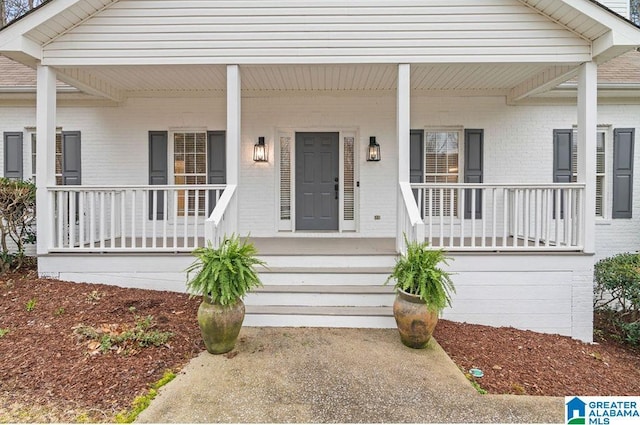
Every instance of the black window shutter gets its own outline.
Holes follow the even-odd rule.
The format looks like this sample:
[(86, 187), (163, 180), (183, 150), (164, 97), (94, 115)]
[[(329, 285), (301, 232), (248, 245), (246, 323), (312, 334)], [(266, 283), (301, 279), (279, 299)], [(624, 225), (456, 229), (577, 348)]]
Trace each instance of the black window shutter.
[[(572, 157), (573, 129), (555, 129), (553, 132), (553, 183), (571, 183), (573, 171)], [(564, 206), (564, 191), (561, 190), (560, 195), (561, 202), (560, 207), (560, 218), (563, 218)], [(555, 204), (557, 195), (553, 192), (553, 203), (552, 218), (556, 218), (555, 213), (556, 209)]]
[(62, 185), (81, 185), (81, 133), (78, 131), (62, 132)]
[(614, 129), (614, 150), (613, 173), (613, 201), (612, 218), (632, 218), (633, 180), (634, 146), (634, 128), (628, 128), (626, 129)]
[[(226, 133), (223, 131), (207, 131), (207, 180), (208, 184), (226, 184)], [(216, 203), (215, 191), (211, 191), (209, 194), (209, 209), (208, 214), (210, 215), (214, 208)]]
[[(465, 129), (464, 168), (464, 183), (483, 183), (483, 129)], [(465, 208), (464, 215), (465, 219), (470, 219), (472, 215), (472, 188), (465, 190)], [(482, 218), (482, 189), (477, 189), (475, 197), (475, 218), (478, 219)]]
[(554, 146), (553, 147), (553, 183), (570, 183), (572, 179), (573, 168), (572, 167), (572, 145), (573, 129), (557, 129), (553, 131)]
[(23, 134), (20, 132), (4, 132), (4, 175), (6, 178), (22, 180), (23, 176)]
[(410, 183), (424, 183), (424, 130), (410, 130)]
[[(168, 184), (168, 131), (149, 131), (149, 185), (164, 185)], [(165, 219), (164, 202), (165, 191), (157, 191), (156, 200), (156, 219), (161, 220)], [(149, 192), (149, 220), (153, 219), (153, 192)]]
[[(424, 165), (424, 130), (410, 130), (410, 183), (423, 183), (425, 174)], [(418, 203), (418, 199), (419, 191), (413, 189), (414, 197)]]

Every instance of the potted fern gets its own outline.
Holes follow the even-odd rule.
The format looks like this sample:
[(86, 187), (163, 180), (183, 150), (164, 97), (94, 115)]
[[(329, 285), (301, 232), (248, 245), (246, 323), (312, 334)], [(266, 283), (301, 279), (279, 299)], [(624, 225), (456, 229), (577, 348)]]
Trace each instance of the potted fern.
[(390, 280), (395, 279), (396, 298), (393, 307), (394, 316), (403, 344), (412, 348), (426, 348), (438, 320), (439, 315), (444, 308), (451, 305), (451, 293), (455, 293), (455, 288), (449, 273), (443, 270), (439, 265), (446, 264), (449, 259), (441, 249), (429, 249), (428, 243), (409, 242), (405, 236), (405, 243), (408, 251), (397, 260), (391, 275), (387, 278), (386, 285)]
[(211, 243), (206, 247), (196, 248), (192, 254), (198, 258), (187, 269), (187, 289), (193, 296), (200, 295), (204, 298), (198, 310), (198, 321), (207, 351), (213, 354), (221, 354), (231, 351), (234, 347), (244, 319), (245, 307), (242, 300), (245, 295), (256, 287), (263, 286), (255, 269), (256, 265), (266, 264), (256, 257), (257, 251), (254, 246), (246, 240), (241, 241), (238, 235), (233, 234), (229, 237), (225, 237), (218, 248), (212, 247)]

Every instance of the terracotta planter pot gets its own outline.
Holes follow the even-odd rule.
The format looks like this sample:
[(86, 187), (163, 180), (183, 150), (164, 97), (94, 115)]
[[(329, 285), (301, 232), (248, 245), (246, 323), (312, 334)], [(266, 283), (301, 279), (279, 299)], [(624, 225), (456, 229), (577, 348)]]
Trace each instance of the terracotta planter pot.
[(396, 296), (393, 307), (394, 315), (401, 339), (402, 343), (411, 348), (425, 348), (428, 344), (438, 320), (438, 312), (429, 311), (426, 304), (417, 296), (398, 290)]
[(207, 351), (212, 354), (222, 354), (231, 351), (234, 347), (244, 319), (245, 311), (244, 303), (240, 299), (236, 304), (224, 306), (212, 303), (209, 297), (204, 297), (202, 302), (199, 307), (197, 316), (202, 335)]

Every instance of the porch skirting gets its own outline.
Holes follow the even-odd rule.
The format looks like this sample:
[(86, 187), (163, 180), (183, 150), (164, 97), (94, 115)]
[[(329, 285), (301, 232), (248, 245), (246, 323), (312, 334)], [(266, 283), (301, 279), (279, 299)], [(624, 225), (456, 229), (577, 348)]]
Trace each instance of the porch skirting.
[[(392, 305), (394, 297), (391, 285), (383, 285), (395, 262), (394, 239), (352, 239), (353, 249), (349, 255), (332, 243), (335, 239), (317, 238), (322, 247), (314, 252), (308, 247), (304, 250), (288, 249), (286, 244), (306, 244), (310, 240), (258, 238), (256, 242), (269, 268), (259, 270), (265, 287), (247, 297), (247, 326), (393, 327)], [(507, 326), (570, 336), (585, 341), (592, 341), (592, 287), (593, 257), (581, 253), (458, 252), (449, 254), (453, 259), (448, 267), (452, 273), (457, 292), (453, 299), (453, 307), (444, 311), (443, 318), (456, 321), (498, 326)], [(184, 271), (194, 258), (188, 254), (150, 253), (55, 253), (38, 257), (40, 275), (69, 281), (110, 284), (127, 287), (184, 292), (186, 279)]]

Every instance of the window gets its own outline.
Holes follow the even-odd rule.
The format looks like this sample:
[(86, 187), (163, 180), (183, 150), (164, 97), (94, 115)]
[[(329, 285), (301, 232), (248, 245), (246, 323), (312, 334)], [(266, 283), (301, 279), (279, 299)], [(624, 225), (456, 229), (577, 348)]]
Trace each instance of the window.
[[(605, 189), (605, 171), (606, 167), (605, 144), (605, 138), (606, 128), (600, 128), (597, 130), (596, 149), (596, 217), (604, 217)], [(577, 182), (577, 130), (574, 128), (572, 139), (572, 182)]]
[[(56, 185), (63, 185), (62, 174), (62, 134), (59, 130), (56, 133), (55, 160), (55, 173)], [(36, 133), (31, 133), (31, 157), (32, 177), (34, 184), (36, 181), (36, 164), (37, 142), (37, 137)]]
[[(177, 185), (198, 185), (207, 183), (207, 136), (206, 132), (182, 132), (178, 133), (174, 133), (174, 183)], [(187, 215), (196, 215), (196, 190), (178, 191), (178, 215), (182, 216)], [(201, 189), (198, 193), (197, 212), (200, 216), (205, 214), (205, 191)]]
[[(460, 179), (459, 165), (460, 149), (461, 131), (449, 131), (427, 130), (425, 136), (425, 183), (458, 183)], [(457, 191), (445, 190), (440, 193), (440, 191), (433, 191), (431, 200), (425, 199), (425, 206), (431, 209), (431, 216), (443, 216), (457, 216), (458, 198)], [(427, 192), (425, 196), (430, 197)]]

